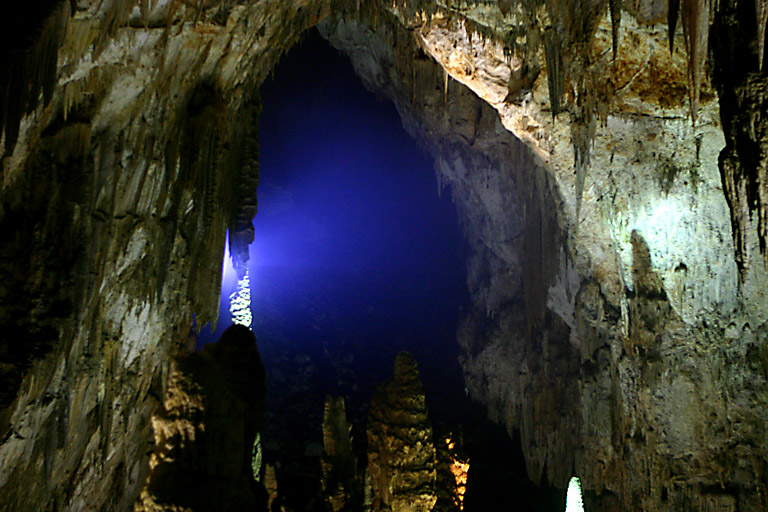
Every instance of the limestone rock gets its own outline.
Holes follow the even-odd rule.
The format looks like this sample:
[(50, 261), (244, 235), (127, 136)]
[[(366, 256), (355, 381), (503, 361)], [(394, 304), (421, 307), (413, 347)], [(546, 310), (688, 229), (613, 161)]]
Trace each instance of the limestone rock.
[(469, 460), (463, 452), (463, 442), (461, 431), (457, 433), (445, 428), (436, 428), (434, 441), (437, 454), (437, 473), (436, 488), (438, 499), (432, 512), (459, 512), (463, 509), (468, 480)]
[[(520, 431), (530, 477), (537, 483), (546, 468), (548, 481), (564, 488), (574, 468), (586, 489), (600, 492), (587, 498), (593, 510), (678, 510), (683, 503), (738, 502), (741, 507), (760, 510), (761, 485), (741, 477), (740, 466), (761, 473), (750, 461), (764, 459), (762, 452), (740, 459), (723, 447), (733, 443), (741, 454), (760, 443), (746, 440), (765, 427), (763, 410), (745, 404), (767, 402), (765, 379), (755, 366), (724, 363), (757, 350), (765, 336), (765, 296), (759, 291), (767, 275), (753, 266), (745, 286), (739, 286), (717, 159), (723, 144), (713, 92), (704, 95), (694, 131), (687, 117), (685, 95), (677, 96), (675, 84), (685, 83), (685, 63), (653, 51), (651, 43), (666, 34), (624, 16), (615, 73), (636, 73), (626, 88), (617, 89), (605, 123), (596, 127), (582, 205), (579, 212), (568, 119), (549, 120), (542, 112), (548, 101), (541, 76), (512, 100), (503, 86), (522, 64), (504, 56), (504, 48), (469, 22), (460, 25), (448, 17), (414, 19), (418, 44), (389, 46), (408, 39), (384, 23), (371, 32), (366, 21), (325, 22), (330, 40), (349, 54), (366, 84), (394, 100), (408, 129), (435, 154), (439, 185), (448, 188), (463, 219), (473, 253), (467, 278), (474, 305), (459, 329), (467, 390), (488, 407), (492, 418)], [(465, 12), (489, 31), (506, 23), (477, 5)], [(486, 100), (479, 102), (445, 77), (445, 72)], [(595, 44), (610, 40), (610, 27), (598, 26)], [(727, 499), (714, 490), (724, 485), (734, 490)], [(421, 50), (433, 57), (441, 66), (419, 58)], [(668, 90), (668, 105), (652, 90)], [(499, 118), (487, 113), (487, 104), (496, 108)], [(734, 389), (733, 381), (756, 384)], [(525, 142), (508, 138), (505, 128)], [(738, 410), (739, 422), (726, 420)]]
[(139, 512), (162, 511), (225, 511), (266, 510), (265, 492), (254, 480), (251, 468), (251, 452), (263, 418), (266, 398), (265, 371), (258, 352), (254, 335), (244, 326), (234, 325), (224, 332), (218, 342), (206, 346), (202, 352), (177, 356), (172, 363), (162, 413), (152, 417), (155, 445), (150, 461), (150, 473), (135, 510)]
[(328, 396), (325, 403), (323, 423), (323, 435), (324, 453), (321, 460), (322, 470), (323, 494), (327, 504), (333, 512), (360, 510), (362, 503), (362, 482), (358, 473), (356, 456), (352, 449), (350, 433), (351, 427), (347, 422), (343, 398)]
[(151, 417), (159, 412), (171, 358), (185, 345), (194, 315), (200, 325), (216, 320), (226, 228), (230, 227), (248, 240), (247, 216), (253, 213), (256, 177), (253, 114), (257, 109), (256, 88), (280, 56), (321, 14), (322, 2), (277, 2), (252, 4), (107, 1), (43, 1), (34, 6), (15, 4), (3, 23), (20, 23), (2, 34), (11, 44), (0, 47), (0, 116), (3, 126), (0, 183), (0, 322), (3, 327), (0, 343), (0, 510), (127, 510), (133, 506), (150, 468), (146, 447), (152, 438)]
[(393, 379), (379, 387), (372, 401), (368, 423), (368, 472), (371, 484), (371, 510), (375, 512), (428, 512), (433, 508), (437, 500), (435, 489), (436, 479), (436, 453), (432, 438), (432, 428), (428, 418), (423, 388), (418, 373), (416, 362), (408, 352), (401, 352), (396, 358)]

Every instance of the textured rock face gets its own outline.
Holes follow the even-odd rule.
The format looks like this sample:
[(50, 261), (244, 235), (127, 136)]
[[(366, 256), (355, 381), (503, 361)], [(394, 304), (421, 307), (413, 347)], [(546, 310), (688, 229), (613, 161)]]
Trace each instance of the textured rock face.
[(418, 373), (416, 362), (408, 352), (401, 352), (396, 358), (393, 379), (379, 387), (372, 401), (368, 422), (368, 474), (371, 480), (371, 511), (427, 512), (432, 510), (437, 500), (436, 489), (436, 453), (432, 437), (432, 427), (428, 419), (424, 392)]
[(170, 365), (167, 389), (162, 413), (152, 416), (155, 449), (150, 459), (150, 473), (135, 508), (136, 512), (194, 510), (224, 511), (267, 510), (265, 492), (256, 485), (251, 467), (251, 451), (264, 416), (266, 392), (266, 374), (258, 352), (254, 335), (245, 327), (234, 325), (225, 331), (218, 342), (206, 346), (201, 352), (177, 356)]
[[(627, 82), (617, 92), (603, 123), (596, 126), (580, 202), (578, 178), (574, 172), (573, 120), (562, 115), (553, 120), (543, 68), (536, 79), (510, 94), (509, 87), (523, 63), (505, 57), (503, 45), (488, 42), (464, 24), (434, 18), (413, 21), (416, 44), (405, 45), (406, 36), (349, 22), (327, 28), (332, 42), (349, 53), (369, 87), (383, 91), (396, 102), (411, 132), (426, 143), (435, 156), (439, 182), (449, 184), (474, 252), (468, 278), (475, 305), (458, 334), (467, 354), (464, 363), (468, 391), (488, 406), (492, 417), (520, 430), (531, 477), (538, 481), (546, 467), (548, 480), (563, 487), (574, 470), (597, 495), (588, 496), (588, 506), (599, 510), (762, 509), (762, 485), (747, 474), (763, 474), (760, 434), (765, 431), (765, 406), (766, 392), (760, 347), (764, 344), (764, 271), (757, 268), (739, 288), (726, 202), (721, 189), (717, 155), (724, 145), (716, 106), (705, 83), (695, 129), (688, 118), (684, 58), (661, 55), (665, 34), (660, 28), (626, 20), (612, 80)], [(489, 30), (500, 28), (492, 7), (465, 11)], [(595, 49), (606, 48), (608, 24), (598, 24)], [(477, 92), (484, 104), (443, 76), (445, 71)], [(528, 147), (510, 137), (502, 125), (526, 142)], [(427, 51), (444, 69), (419, 55)]]
[(322, 483), (323, 493), (327, 505), (333, 512), (359, 510), (362, 505), (362, 484), (357, 468), (357, 458), (352, 449), (350, 434), (351, 427), (347, 422), (344, 402), (344, 398), (328, 396), (325, 404), (323, 424), (323, 434), (324, 454), (322, 458)]
[[(689, 51), (667, 51), (666, 2), (630, 2), (617, 12), (617, 2), (452, 2), (364, 3), (362, 12), (322, 2), (52, 2), (34, 36), (11, 45), (1, 61), (23, 71), (1, 79), (4, 154), (0, 187), (0, 372), (1, 384), (0, 509), (125, 510), (136, 500), (149, 468), (150, 417), (160, 408), (171, 358), (185, 344), (193, 312), (203, 323), (215, 315), (225, 228), (240, 234), (235, 248), (250, 236), (246, 219), (255, 209), (257, 85), (303, 30), (334, 11), (322, 30), (336, 45), (350, 54), (363, 81), (396, 102), (408, 129), (435, 155), (439, 186), (449, 185), (473, 251), (467, 280), (475, 302), (459, 332), (468, 391), (511, 429), (520, 429), (531, 476), (565, 486), (573, 469), (581, 477), (593, 510), (765, 510), (768, 478), (765, 450), (767, 387), (765, 267), (760, 253), (765, 237), (764, 86), (752, 2), (718, 2), (712, 37), (715, 93), (704, 79), (698, 95), (689, 90), (692, 48), (702, 43), (690, 12), (682, 20)], [(702, 2), (682, 2), (700, 15)]]
[[(201, 324), (215, 318), (226, 227), (236, 224), (241, 193), (256, 193), (245, 186), (254, 180), (254, 117), (257, 110), (256, 88), (280, 54), (318, 14), (319, 2), (194, 6), (173, 2), (78, 2), (72, 15), (66, 1), (54, 20), (66, 27), (49, 95), (23, 112), (16, 142), (3, 156), (0, 196), (1, 267), (3, 276), (0, 307), (3, 392), (0, 458), (0, 510), (128, 510), (134, 505), (149, 469), (148, 444), (152, 439), (150, 417), (161, 408), (170, 359), (185, 345), (194, 313)], [(57, 54), (48, 46), (39, 52), (49, 58)], [(5, 129), (3, 145), (8, 149), (11, 134)]]

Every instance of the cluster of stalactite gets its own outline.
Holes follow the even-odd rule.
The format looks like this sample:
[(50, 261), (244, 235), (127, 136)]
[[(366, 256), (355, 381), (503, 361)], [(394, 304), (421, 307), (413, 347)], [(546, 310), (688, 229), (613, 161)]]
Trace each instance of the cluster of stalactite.
[[(613, 91), (603, 78), (591, 45), (599, 21), (608, 13), (612, 24), (613, 55), (615, 60), (621, 33), (621, 10), (637, 15), (645, 2), (625, 3), (620, 0), (574, 0), (545, 2), (541, 0), (504, 1), (432, 0), (397, 0), (393, 2), (328, 2), (301, 9), (284, 28), (285, 33), (300, 33), (297, 27), (310, 26), (331, 12), (360, 14), (375, 21), (381, 11), (390, 10), (400, 13), (407, 26), (415, 27), (438, 14), (488, 39), (502, 43), (509, 55), (519, 55), (535, 75), (537, 68), (546, 69), (552, 115), (569, 112), (575, 159), (577, 215), (590, 162), (590, 146), (597, 122), (606, 115)], [(21, 14), (9, 18), (21, 23), (26, 35), (6, 45), (0, 62), (4, 63), (0, 83), (0, 118), (6, 155), (15, 147), (21, 119), (51, 100), (57, 79), (57, 61), (60, 48), (66, 39), (80, 41), (67, 47), (83, 52), (92, 50), (95, 59), (120, 27), (127, 24), (134, 8), (139, 7), (141, 25), (146, 27), (158, 24), (169, 30), (172, 20), (189, 7), (173, 1), (160, 20), (153, 20), (151, 1), (111, 2), (102, 10), (99, 24), (81, 23), (73, 17), (77, 8), (77, 2), (39, 0), (37, 15)], [(753, 48), (742, 73), (762, 73), (768, 5), (765, 0), (738, 2), (716, 2), (712, 0), (670, 0), (666, 14), (670, 51), (674, 51), (675, 33), (681, 28), (688, 64), (688, 91), (691, 120), (696, 121), (703, 82), (706, 78), (710, 27), (713, 23), (734, 28), (714, 48), (715, 66), (733, 68), (732, 55), (724, 50), (739, 41), (739, 48)], [(743, 268), (746, 255), (746, 234), (748, 220), (742, 211), (757, 212), (760, 247), (764, 254), (768, 229), (767, 214), (768, 194), (759, 192), (764, 188), (758, 164), (748, 164), (739, 169), (726, 154), (723, 165), (724, 183), (733, 214), (737, 259)], [(502, 18), (511, 13), (522, 13), (526, 22), (514, 26), (490, 27), (476, 22), (461, 13), (476, 4), (497, 5)], [(206, 6), (207, 11), (215, 11), (214, 19), (224, 25), (234, 4), (229, 0), (220, 0), (214, 7)], [(740, 94), (728, 85), (734, 79), (722, 80), (721, 98)], [(248, 201), (241, 213), (244, 219), (255, 209), (255, 201)], [(190, 13), (198, 20), (204, 13), (199, 5)], [(736, 143), (737, 135), (727, 135), (731, 148), (745, 143)], [(241, 231), (244, 220), (236, 216), (232, 225)], [(758, 145), (759, 136), (746, 132), (745, 137)], [(739, 155), (749, 161), (752, 152), (742, 148)], [(71, 91), (88, 88), (76, 82), (69, 86)], [(538, 55), (543, 48), (546, 63), (537, 63)], [(729, 113), (724, 113), (725, 129), (729, 129)], [(258, 171), (245, 173), (251, 181)], [(741, 21), (734, 26), (734, 12)], [(67, 55), (71, 62), (79, 55)], [(736, 61), (746, 62), (741, 54)], [(71, 101), (79, 95), (71, 94)], [(750, 106), (760, 108), (751, 101)]]
[[(714, 82), (719, 94), (721, 115), (726, 143), (719, 162), (725, 195), (729, 204), (737, 261), (743, 279), (747, 277), (751, 261), (750, 246), (751, 230), (756, 227), (759, 250), (766, 258), (766, 242), (768, 238), (768, 167), (765, 162), (768, 156), (768, 79), (763, 69), (766, 10), (765, 3), (757, 0), (755, 9), (751, 1), (736, 0), (720, 3), (713, 27), (712, 49), (714, 66)], [(756, 32), (758, 45), (754, 45)]]
[(236, 185), (233, 191), (236, 206), (233, 210), (229, 228), (229, 237), (230, 253), (234, 268), (240, 278), (247, 270), (246, 264), (249, 258), (248, 247), (254, 240), (254, 231), (252, 220), (257, 211), (257, 189), (259, 181), (259, 162), (258, 121), (260, 106), (258, 99), (254, 99), (240, 108), (237, 116), (242, 118), (231, 124), (243, 128), (232, 137), (231, 160), (229, 164), (236, 176)]
[[(753, 213), (757, 215), (756, 228), (761, 252), (765, 255), (768, 236), (768, 196), (763, 159), (761, 119), (765, 117), (763, 66), (768, 4), (765, 0), (750, 0), (738, 2), (718, 2), (711, 0), (670, 0), (665, 12), (658, 12), (663, 6), (646, 6), (647, 2), (623, 2), (619, 0), (574, 0), (560, 1), (524, 0), (519, 2), (451, 0), (435, 2), (424, 0), (396, 0), (392, 7), (413, 29), (435, 16), (446, 18), (449, 24), (461, 24), (470, 32), (504, 45), (505, 52), (525, 62), (530, 74), (546, 69), (551, 114), (556, 118), (560, 113), (569, 113), (573, 146), (578, 220), (584, 186), (590, 163), (590, 150), (597, 124), (609, 114), (614, 85), (604, 79), (603, 66), (598, 64), (592, 43), (599, 21), (608, 13), (612, 26), (613, 58), (615, 62), (621, 37), (621, 18), (623, 10), (637, 17), (641, 23), (667, 23), (670, 54), (675, 51), (676, 34), (682, 31), (682, 42), (687, 61), (688, 108), (691, 122), (696, 123), (700, 107), (703, 85), (708, 79), (707, 58), (712, 54), (728, 146), (721, 159), (723, 182), (731, 210), (737, 262), (743, 271), (749, 263), (748, 242)], [(478, 3), (491, 8), (496, 3), (502, 15), (522, 15), (526, 22), (510, 26), (494, 27), (481, 24), (463, 14)], [(709, 45), (711, 27), (717, 27), (716, 44)], [(537, 62), (542, 49), (545, 63)]]

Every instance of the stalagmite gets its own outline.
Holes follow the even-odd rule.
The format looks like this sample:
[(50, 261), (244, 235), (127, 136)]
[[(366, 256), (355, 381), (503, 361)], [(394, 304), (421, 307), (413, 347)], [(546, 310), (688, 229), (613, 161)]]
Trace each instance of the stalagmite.
[(230, 295), (230, 309), (233, 323), (250, 328), (252, 323), (251, 299), (251, 295), (249, 273), (249, 269), (246, 268), (244, 274), (238, 281), (237, 286), (237, 290)]

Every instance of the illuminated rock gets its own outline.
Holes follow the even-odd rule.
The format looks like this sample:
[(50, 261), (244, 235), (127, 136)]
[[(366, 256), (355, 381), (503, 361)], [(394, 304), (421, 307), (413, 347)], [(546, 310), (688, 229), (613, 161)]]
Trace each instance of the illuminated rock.
[(230, 295), (230, 311), (233, 323), (250, 329), (252, 322), (252, 309), (249, 271), (246, 267), (244, 274), (237, 282), (237, 290)]
[(221, 511), (266, 510), (266, 494), (253, 478), (252, 452), (264, 415), (266, 391), (264, 371), (253, 334), (244, 327), (236, 325), (226, 330), (219, 341), (208, 345), (200, 352), (178, 356), (172, 363), (162, 412), (152, 417), (154, 446), (150, 460), (150, 472), (135, 509), (139, 512), (179, 511)]
[(574, 476), (570, 479), (567, 490), (566, 497), (566, 503), (565, 512), (584, 512), (582, 497), (581, 484), (579, 478)]
[(408, 352), (401, 352), (396, 358), (393, 379), (379, 386), (371, 405), (368, 420), (368, 472), (371, 490), (371, 511), (376, 512), (426, 512), (431, 511), (437, 500), (436, 490), (436, 453), (432, 438), (432, 428), (428, 418), (424, 393), (418, 373), (416, 362)]
[(469, 460), (463, 452), (461, 431), (457, 433), (437, 428), (435, 432), (435, 442), (437, 454), (437, 488), (438, 500), (432, 512), (461, 512), (464, 508), (464, 498), (466, 493), (468, 480)]

